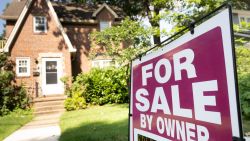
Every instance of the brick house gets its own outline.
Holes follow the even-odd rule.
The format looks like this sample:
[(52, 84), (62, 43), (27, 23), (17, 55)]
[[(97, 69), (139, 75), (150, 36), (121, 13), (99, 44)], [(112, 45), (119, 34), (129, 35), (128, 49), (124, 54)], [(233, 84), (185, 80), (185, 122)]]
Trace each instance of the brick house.
[(112, 60), (89, 60), (88, 55), (90, 48), (89, 34), (93, 31), (103, 30), (104, 29), (120, 22), (123, 17), (123, 12), (119, 8), (105, 4), (99, 5), (88, 5), (69, 3), (52, 2), (49, 0), (13, 0), (1, 16), (1, 18), (6, 20), (6, 43), (2, 51), (7, 52), (16, 64), (15, 70), (17, 83), (22, 84), (29, 87), (32, 97), (38, 97), (43, 95), (48, 96), (62, 94), (64, 93), (64, 87), (60, 79), (65, 76), (74, 76), (81, 72), (88, 72), (93, 65), (102, 66), (109, 63)]

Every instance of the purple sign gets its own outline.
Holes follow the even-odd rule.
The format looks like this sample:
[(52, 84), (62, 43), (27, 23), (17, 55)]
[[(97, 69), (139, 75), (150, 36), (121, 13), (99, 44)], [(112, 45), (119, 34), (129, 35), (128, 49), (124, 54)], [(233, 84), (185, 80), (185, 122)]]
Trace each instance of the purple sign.
[(230, 112), (230, 97), (228, 80), (232, 78), (227, 77), (227, 61), (225, 55), (225, 47), (222, 30), (221, 26), (216, 26), (186, 42), (166, 51), (164, 49), (142, 58), (142, 61), (136, 60), (133, 64), (131, 78), (132, 78), (131, 91), (131, 123), (130, 128), (131, 134), (130, 141), (147, 140), (157, 140), (161, 141), (165, 140), (192, 141), (205, 141), (216, 140), (220, 141), (224, 140), (227, 141), (232, 140), (233, 133), (232, 130), (232, 109)]

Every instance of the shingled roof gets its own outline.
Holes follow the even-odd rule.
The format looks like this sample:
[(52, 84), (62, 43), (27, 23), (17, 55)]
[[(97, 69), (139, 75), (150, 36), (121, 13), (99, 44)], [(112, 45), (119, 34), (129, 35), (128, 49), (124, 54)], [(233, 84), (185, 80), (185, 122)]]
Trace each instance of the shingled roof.
[[(52, 2), (53, 7), (58, 17), (61, 22), (80, 22), (93, 20), (96, 18), (93, 15), (97, 10), (103, 6), (104, 5), (90, 5), (86, 4), (66, 3), (60, 3)], [(17, 20), (27, 0), (23, 0), (19, 2), (17, 1), (19, 0), (14, 0), (7, 8), (4, 12), (0, 17), (0, 18), (8, 20)], [(112, 6), (108, 5), (108, 9), (109, 8), (117, 15), (116, 20), (119, 20), (125, 16), (121, 9), (115, 6)]]
[(8, 4), (10, 5), (8, 6), (0, 17), (0, 18), (4, 19), (13, 20), (17, 20), (25, 5), (27, 1), (25, 0), (21, 1), (15, 0), (13, 0), (12, 3)]
[[(61, 22), (68, 21), (80, 21), (91, 20), (95, 18), (93, 15), (102, 5), (88, 5), (84, 4), (68, 3), (53, 3), (53, 6)], [(118, 20), (124, 17), (124, 14), (120, 8), (113, 6), (108, 6), (112, 9), (111, 10), (115, 12), (118, 16), (116, 19), (118, 19)]]

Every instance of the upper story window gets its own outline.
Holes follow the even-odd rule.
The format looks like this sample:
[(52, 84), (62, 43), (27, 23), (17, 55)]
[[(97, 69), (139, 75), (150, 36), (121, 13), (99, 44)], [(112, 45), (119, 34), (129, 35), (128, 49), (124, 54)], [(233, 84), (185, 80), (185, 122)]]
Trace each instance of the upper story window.
[(34, 32), (37, 33), (46, 33), (47, 31), (47, 21), (46, 17), (42, 16), (35, 16), (34, 19)]
[(30, 58), (28, 57), (19, 57), (21, 58), (16, 58), (16, 72), (17, 76), (30, 76)]
[(107, 28), (111, 27), (111, 22), (109, 21), (100, 21), (100, 31), (102, 31)]
[(247, 18), (247, 23), (250, 23), (250, 17)]
[(99, 68), (103, 68), (111, 66), (116, 66), (115, 62), (111, 60), (95, 60), (93, 61), (92, 62), (92, 67)]

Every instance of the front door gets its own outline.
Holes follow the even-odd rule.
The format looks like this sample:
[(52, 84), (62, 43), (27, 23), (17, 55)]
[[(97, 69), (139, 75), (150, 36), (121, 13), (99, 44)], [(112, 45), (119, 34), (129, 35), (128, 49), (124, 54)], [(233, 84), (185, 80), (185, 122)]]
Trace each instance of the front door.
[(60, 80), (60, 77), (61, 79), (63, 73), (62, 66), (62, 59), (60, 58), (42, 58), (42, 91), (43, 95), (64, 94), (64, 89), (63, 84)]

